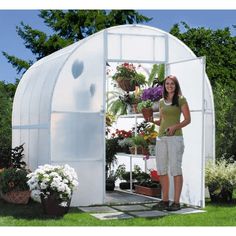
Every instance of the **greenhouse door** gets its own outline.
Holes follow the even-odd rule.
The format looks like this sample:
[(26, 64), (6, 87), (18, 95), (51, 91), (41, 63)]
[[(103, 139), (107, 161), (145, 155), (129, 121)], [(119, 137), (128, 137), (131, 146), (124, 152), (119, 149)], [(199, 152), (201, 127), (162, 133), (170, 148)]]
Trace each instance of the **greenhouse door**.
[[(166, 75), (174, 75), (178, 78), (183, 95), (185, 96), (188, 102), (191, 114), (191, 123), (183, 129), (185, 148), (183, 159), (183, 166), (182, 164), (184, 182), (181, 197), (181, 202), (195, 206), (204, 207), (205, 202), (204, 200), (205, 196), (204, 189), (205, 191), (204, 182), (204, 172), (205, 154), (204, 148), (205, 144), (204, 123), (204, 104), (205, 96), (204, 98), (205, 88), (205, 62), (204, 58), (198, 58), (194, 59), (175, 62), (166, 64)], [(171, 184), (171, 190), (173, 190), (173, 181)], [(174, 192), (171, 191), (171, 197)], [(194, 133), (191, 131), (194, 130)]]
[[(103, 45), (104, 47), (103, 34), (98, 34), (94, 40), (89, 40), (76, 50), (74, 52), (67, 61), (60, 73), (60, 76), (55, 87), (52, 101), (51, 128), (51, 159), (54, 164), (68, 164), (74, 168), (78, 174), (79, 184), (78, 188), (73, 194), (72, 201), (72, 205), (77, 206), (85, 206), (97, 204), (103, 204), (105, 199), (105, 108), (105, 66)], [(93, 46), (96, 41), (96, 47)]]

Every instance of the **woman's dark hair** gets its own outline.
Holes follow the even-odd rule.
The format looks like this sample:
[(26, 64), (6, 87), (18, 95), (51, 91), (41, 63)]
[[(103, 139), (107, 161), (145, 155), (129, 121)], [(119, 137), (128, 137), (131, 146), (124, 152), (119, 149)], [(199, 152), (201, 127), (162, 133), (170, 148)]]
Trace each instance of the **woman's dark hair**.
[(176, 77), (177, 76), (170, 75), (166, 77), (164, 81), (164, 85), (163, 88), (164, 86), (163, 95), (164, 99), (167, 99), (168, 95), (168, 93), (165, 86), (166, 82), (167, 79), (171, 79), (174, 82), (175, 86), (175, 90), (174, 95), (172, 101), (172, 106), (177, 105), (175, 106), (179, 106), (179, 96), (182, 95), (182, 94), (178, 80)]

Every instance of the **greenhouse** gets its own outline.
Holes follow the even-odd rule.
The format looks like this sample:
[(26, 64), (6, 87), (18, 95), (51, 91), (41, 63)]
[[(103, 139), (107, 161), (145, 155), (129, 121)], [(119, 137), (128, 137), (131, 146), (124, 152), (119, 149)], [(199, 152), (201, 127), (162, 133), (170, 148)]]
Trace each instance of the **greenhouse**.
[(184, 185), (181, 197), (181, 202), (195, 206), (204, 207), (205, 202), (204, 169), (206, 159), (215, 159), (215, 122), (213, 96), (210, 83), (205, 72), (205, 57), (197, 58), (186, 45), (175, 37), (168, 33), (156, 28), (140, 25), (122, 25), (103, 30), (37, 61), (26, 72), (18, 85), (13, 104), (13, 119), (12, 123), (13, 133), (12, 147), (14, 147), (24, 143), (24, 152), (26, 161), (30, 170), (35, 170), (39, 165), (48, 164), (68, 164), (76, 170), (79, 178), (79, 188), (73, 193), (72, 204), (76, 206), (86, 206), (94, 204), (103, 204), (105, 197), (105, 133), (106, 95), (108, 88), (107, 69), (108, 65), (114, 65), (126, 62), (145, 65), (147, 69), (154, 64), (165, 64), (165, 75), (175, 75), (179, 80), (183, 94), (187, 99), (190, 107), (192, 123), (184, 129), (185, 150), (183, 160)]

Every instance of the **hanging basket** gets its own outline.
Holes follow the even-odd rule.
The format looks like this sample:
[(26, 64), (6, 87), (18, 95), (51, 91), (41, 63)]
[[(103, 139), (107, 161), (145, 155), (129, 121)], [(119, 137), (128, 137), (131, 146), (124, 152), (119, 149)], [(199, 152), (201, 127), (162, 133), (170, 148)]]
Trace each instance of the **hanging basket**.
[(43, 209), (44, 213), (50, 216), (56, 217), (60, 217), (64, 215), (68, 212), (71, 200), (70, 198), (67, 202), (67, 206), (64, 207), (60, 205), (61, 201), (62, 200), (58, 200), (55, 195), (50, 195), (45, 198), (42, 194), (41, 197), (41, 202)]
[(152, 108), (143, 108), (142, 111), (143, 116), (146, 121), (151, 121), (153, 118), (153, 112)]
[(131, 78), (124, 78), (126, 79), (119, 77), (117, 80), (117, 82), (120, 88), (125, 91), (127, 92), (132, 91), (136, 90), (135, 89), (136, 84), (133, 82), (132, 82)]
[(4, 194), (2, 193), (0, 194), (2, 199), (9, 203), (20, 204), (28, 204), (30, 197), (30, 191), (26, 190), (27, 191), (11, 191)]

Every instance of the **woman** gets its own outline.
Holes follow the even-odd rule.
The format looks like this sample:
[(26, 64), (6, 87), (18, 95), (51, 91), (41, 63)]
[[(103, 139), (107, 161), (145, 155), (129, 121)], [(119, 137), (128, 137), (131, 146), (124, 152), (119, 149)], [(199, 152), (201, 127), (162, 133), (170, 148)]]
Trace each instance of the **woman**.
[[(163, 210), (175, 211), (180, 209), (180, 202), (179, 202), (182, 189), (183, 182), (182, 169), (182, 158), (184, 150), (184, 146), (182, 132), (182, 128), (189, 124), (191, 121), (189, 108), (186, 99), (182, 96), (180, 86), (178, 81), (176, 77), (172, 75), (169, 76), (164, 79), (164, 86), (163, 97), (160, 101), (159, 105), (160, 109), (160, 119), (156, 121), (152, 121), (156, 124), (160, 126), (159, 135), (156, 146), (157, 150), (157, 154), (156, 158), (157, 164), (157, 169), (160, 175), (160, 181), (162, 188), (162, 200), (158, 204), (153, 207), (154, 209)], [(174, 202), (169, 206), (169, 182), (168, 169), (170, 170), (170, 174), (174, 177)], [(180, 116), (182, 112), (184, 119), (180, 123)]]

